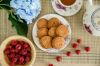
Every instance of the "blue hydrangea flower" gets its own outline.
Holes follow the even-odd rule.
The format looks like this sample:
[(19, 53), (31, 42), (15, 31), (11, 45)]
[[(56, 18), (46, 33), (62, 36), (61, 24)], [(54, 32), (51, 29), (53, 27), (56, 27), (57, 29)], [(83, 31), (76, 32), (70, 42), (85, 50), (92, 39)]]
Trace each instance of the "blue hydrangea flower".
[(41, 8), (40, 0), (11, 0), (10, 5), (10, 6), (14, 8), (17, 15), (21, 17), (20, 18), (24, 19), (27, 23), (27, 24), (32, 23), (32, 20), (36, 18), (40, 12)]

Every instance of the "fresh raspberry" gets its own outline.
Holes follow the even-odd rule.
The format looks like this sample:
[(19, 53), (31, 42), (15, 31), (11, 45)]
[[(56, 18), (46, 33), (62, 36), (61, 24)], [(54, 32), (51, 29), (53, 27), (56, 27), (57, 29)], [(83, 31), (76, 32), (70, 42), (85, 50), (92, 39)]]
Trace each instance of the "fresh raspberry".
[(21, 52), (22, 55), (26, 55), (27, 54), (27, 50), (26, 49), (22, 49)]
[(28, 48), (30, 46), (26, 43), (22, 46), (24, 46), (24, 48)]
[(10, 50), (8, 48), (4, 50), (4, 53), (8, 55), (10, 52)]
[(16, 45), (17, 44), (17, 40), (12, 40), (11, 43), (11, 45)]
[(81, 43), (81, 39), (79, 39), (81, 38), (77, 39), (77, 43)]
[(49, 64), (48, 66), (55, 66), (53, 64)]
[(69, 50), (66, 54), (68, 56), (72, 56), (72, 54)]
[(90, 47), (85, 47), (86, 52), (89, 52), (90, 51)]
[(19, 58), (19, 62), (24, 63), (24, 57), (23, 56)]
[(81, 50), (76, 50), (76, 54), (79, 54), (77, 55), (81, 54)]
[(30, 60), (29, 56), (28, 58), (27, 56), (25, 59), (26, 62), (29, 62)]
[(12, 58), (12, 60), (11, 61), (15, 63), (17, 62), (17, 58)]
[(21, 49), (21, 45), (19, 44), (17, 44), (16, 47), (16, 49), (20, 50)]
[(77, 43), (73, 43), (72, 46), (73, 48), (77, 48), (78, 46), (78, 44)]
[(61, 56), (57, 56), (56, 58), (57, 62), (59, 62), (63, 59), (62, 58)]
[(12, 62), (11, 61), (10, 66), (15, 66), (15, 64), (16, 63)]
[(15, 57), (15, 53), (11, 53), (9, 56), (9, 58), (14, 58)]

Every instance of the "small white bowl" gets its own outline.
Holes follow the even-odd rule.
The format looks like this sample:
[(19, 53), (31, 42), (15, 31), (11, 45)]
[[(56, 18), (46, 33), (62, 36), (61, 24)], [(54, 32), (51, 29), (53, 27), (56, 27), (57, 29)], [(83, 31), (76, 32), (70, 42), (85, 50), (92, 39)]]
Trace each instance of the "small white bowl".
[[(67, 20), (60, 16), (56, 14), (48, 14), (46, 15), (45, 15), (39, 18), (35, 23), (33, 27), (32, 34), (33, 39), (38, 48), (39, 48), (44, 51), (49, 53), (53, 53), (58, 52), (64, 49), (69, 43), (71, 39), (71, 29), (70, 25)], [(44, 18), (48, 20), (52, 18), (54, 18), (52, 17), (58, 18), (62, 24), (66, 26), (67, 28), (68, 26), (69, 33), (68, 38), (66, 38), (65, 42), (64, 47), (63, 47), (60, 49), (53, 49), (55, 48), (46, 49), (42, 47), (39, 41), (39, 38), (37, 36), (38, 27), (37, 29), (37, 23), (39, 19)]]
[(21, 36), (16, 36), (18, 35), (9, 37), (2, 42), (0, 48), (0, 55), (1, 65), (4, 66), (9, 66), (8, 62), (9, 62), (6, 57), (4, 53), (5, 48), (8, 43), (12, 40), (14, 39), (17, 40), (22, 40), (29, 43), (30, 47), (31, 47), (31, 51), (32, 55), (31, 61), (24, 65), (14, 65), (17, 66), (32, 66), (34, 63), (36, 56), (36, 52), (35, 48), (33, 44), (30, 40), (25, 37)]

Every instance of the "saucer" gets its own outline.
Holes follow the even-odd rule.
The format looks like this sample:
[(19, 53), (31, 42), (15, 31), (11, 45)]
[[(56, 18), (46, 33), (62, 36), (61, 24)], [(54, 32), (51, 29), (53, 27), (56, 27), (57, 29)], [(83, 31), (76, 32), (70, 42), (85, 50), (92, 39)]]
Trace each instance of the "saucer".
[[(34, 41), (38, 48), (39, 48), (45, 52), (51, 53), (55, 53), (60, 51), (67, 47), (67, 46), (71, 40), (71, 29), (70, 25), (68, 21), (62, 17), (56, 14), (48, 14), (46, 15), (45, 15), (39, 18), (35, 23), (32, 30), (32, 36)], [(37, 33), (38, 29), (37, 27), (37, 23), (39, 19), (44, 18), (48, 20), (54, 17), (60, 20), (60, 22), (64, 25), (68, 27), (69, 32), (68, 36), (65, 40), (65, 44), (64, 45), (61, 49), (57, 49), (51, 48), (46, 49), (41, 46), (39, 39), (39, 37), (37, 37)]]
[(76, 0), (76, 3), (71, 6), (67, 7), (65, 7), (61, 5), (60, 4), (58, 0), (51, 0), (53, 8), (55, 11), (56, 12), (61, 15), (64, 16), (71, 16), (77, 13), (77, 11), (78, 13), (81, 8), (83, 4), (83, 0)]
[(85, 13), (83, 17), (83, 23), (84, 27), (88, 33), (89, 33), (95, 36), (100, 36), (100, 7), (91, 7), (93, 8), (89, 8)]

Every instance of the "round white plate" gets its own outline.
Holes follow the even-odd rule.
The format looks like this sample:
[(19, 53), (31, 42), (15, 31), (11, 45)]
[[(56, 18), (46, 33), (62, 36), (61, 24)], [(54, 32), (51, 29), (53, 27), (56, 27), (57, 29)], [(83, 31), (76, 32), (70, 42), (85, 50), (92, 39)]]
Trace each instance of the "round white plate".
[(74, 4), (70, 7), (61, 7), (61, 6), (58, 1), (59, 0), (51, 0), (53, 8), (57, 13), (63, 16), (71, 16), (77, 13), (77, 11), (78, 13), (81, 8), (83, 4), (83, 0), (76, 0), (76, 3)]
[(92, 7), (87, 10), (86, 11), (83, 17), (83, 24), (86, 30), (86, 31), (95, 36), (100, 36), (100, 7)]
[[(35, 23), (33, 27), (32, 34), (33, 39), (35, 43), (37, 46), (38, 47), (42, 50), (46, 52), (51, 53), (57, 52), (63, 50), (69, 43), (71, 39), (71, 28), (67, 20), (60, 16), (55, 14), (48, 14), (46, 15), (45, 15), (39, 18)], [(54, 17), (58, 18), (61, 22), (63, 24), (68, 27), (69, 33), (68, 37), (65, 42), (64, 47), (58, 50), (59, 49), (49, 48), (51, 49), (46, 49), (42, 47), (39, 41), (39, 38), (37, 36), (38, 27), (37, 29), (37, 23), (39, 19), (44, 18), (48, 20)]]

